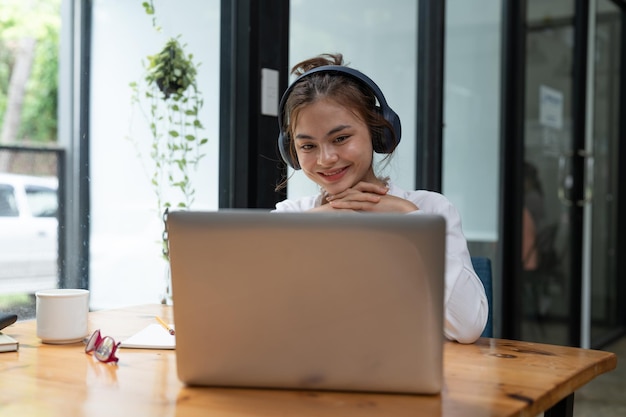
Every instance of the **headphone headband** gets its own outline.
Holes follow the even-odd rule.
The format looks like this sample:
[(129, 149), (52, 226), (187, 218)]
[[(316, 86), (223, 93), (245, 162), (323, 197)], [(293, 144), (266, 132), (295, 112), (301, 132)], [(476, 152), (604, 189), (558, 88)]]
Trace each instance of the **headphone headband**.
[(359, 71), (349, 67), (338, 65), (326, 65), (311, 69), (298, 77), (294, 80), (284, 93), (279, 103), (278, 121), (279, 127), (278, 146), (282, 158), (288, 165), (297, 170), (300, 169), (299, 161), (291, 155), (290, 150), (291, 139), (289, 133), (283, 130), (283, 122), (285, 114), (285, 106), (288, 98), (294, 88), (302, 79), (318, 73), (334, 73), (347, 76), (366, 86), (372, 91), (378, 102), (380, 111), (383, 118), (389, 122), (393, 129), (385, 128), (380, 142), (376, 141), (373, 142), (374, 151), (378, 153), (391, 153), (397, 146), (401, 137), (401, 126), (399, 117), (389, 106), (382, 92), (376, 83), (366, 75)]

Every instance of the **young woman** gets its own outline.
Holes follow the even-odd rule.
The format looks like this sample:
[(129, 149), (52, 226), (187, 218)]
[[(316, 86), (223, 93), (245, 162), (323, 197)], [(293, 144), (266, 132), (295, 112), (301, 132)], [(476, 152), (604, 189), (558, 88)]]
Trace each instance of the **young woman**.
[(413, 214), (432, 213), (444, 216), (447, 222), (446, 251), (445, 313), (444, 333), (447, 338), (463, 343), (472, 343), (481, 335), (487, 319), (488, 305), (484, 289), (472, 266), (458, 211), (442, 194), (422, 190), (405, 191), (396, 186), (387, 178), (381, 178), (374, 172), (373, 152), (392, 155), (400, 139), (400, 122), (396, 113), (388, 106), (382, 93), (373, 81), (363, 74), (343, 65), (342, 54), (326, 54), (298, 63), (291, 72), (299, 76), (284, 94), (280, 104), (279, 121), (281, 132), (278, 139), (280, 152), (286, 163), (296, 169), (302, 169), (305, 175), (320, 187), (320, 194), (295, 200), (286, 200), (278, 203), (274, 212), (319, 212), (341, 210), (364, 212), (386, 212)]

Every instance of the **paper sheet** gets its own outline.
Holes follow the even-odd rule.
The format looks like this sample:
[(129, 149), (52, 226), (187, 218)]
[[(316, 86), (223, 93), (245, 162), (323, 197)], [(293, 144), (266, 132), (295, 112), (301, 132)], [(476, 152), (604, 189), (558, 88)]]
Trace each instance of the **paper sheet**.
[[(175, 335), (170, 335), (168, 331), (164, 327), (157, 323), (149, 325), (134, 335), (123, 341), (121, 343), (120, 347), (127, 348), (152, 349), (175, 349), (176, 342)], [(173, 328), (175, 326), (169, 325)]]

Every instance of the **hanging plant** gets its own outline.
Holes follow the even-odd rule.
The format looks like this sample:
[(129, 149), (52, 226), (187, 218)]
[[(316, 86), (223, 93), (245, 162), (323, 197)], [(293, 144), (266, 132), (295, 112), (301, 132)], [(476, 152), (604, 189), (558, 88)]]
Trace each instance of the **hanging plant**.
[(182, 95), (191, 86), (195, 86), (195, 79), (197, 71), (192, 61), (192, 56), (186, 57), (178, 39), (169, 39), (160, 53), (148, 57), (149, 61), (148, 72), (146, 76), (146, 82), (150, 85), (155, 84), (163, 94), (166, 100), (172, 95)]
[[(138, 82), (129, 83), (132, 91), (131, 104), (140, 110), (149, 128), (150, 134), (149, 166), (147, 170), (150, 174), (150, 181), (157, 200), (157, 214), (160, 218), (168, 208), (189, 209), (195, 200), (195, 190), (190, 176), (204, 156), (203, 148), (208, 142), (207, 138), (201, 136), (204, 127), (199, 118), (199, 113), (203, 106), (203, 97), (197, 85), (196, 76), (200, 65), (194, 62), (193, 55), (185, 52), (186, 44), (181, 44), (179, 35), (167, 40), (159, 52), (141, 61), (145, 72)], [(147, 14), (153, 16), (152, 21), (153, 27), (160, 33), (160, 27), (156, 24), (153, 2), (142, 3)], [(141, 151), (143, 138), (129, 136), (134, 143), (141, 161), (146, 164)], [(167, 252), (163, 251), (164, 256), (167, 261)]]

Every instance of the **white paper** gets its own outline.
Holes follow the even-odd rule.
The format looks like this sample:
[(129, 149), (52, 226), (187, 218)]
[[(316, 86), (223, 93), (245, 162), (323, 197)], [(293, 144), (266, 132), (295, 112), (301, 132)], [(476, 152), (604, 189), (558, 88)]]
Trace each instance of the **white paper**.
[[(175, 339), (175, 335), (170, 335), (169, 333), (164, 327), (157, 323), (149, 325), (145, 328), (129, 338), (121, 342), (120, 347), (127, 348), (154, 349), (175, 349), (176, 342)], [(170, 323), (170, 327), (174, 328), (174, 326)]]
[(541, 84), (539, 94), (539, 121), (541, 125), (557, 129), (563, 129), (563, 93), (555, 89), (542, 85)]

